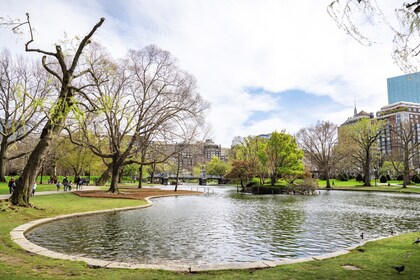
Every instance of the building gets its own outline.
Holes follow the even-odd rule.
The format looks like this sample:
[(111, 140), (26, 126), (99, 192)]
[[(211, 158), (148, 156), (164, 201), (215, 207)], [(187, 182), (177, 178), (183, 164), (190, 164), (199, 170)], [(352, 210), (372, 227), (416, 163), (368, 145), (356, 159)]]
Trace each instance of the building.
[(388, 97), (388, 104), (392, 104), (400, 102), (405, 102), (420, 103), (420, 72), (408, 74), (390, 78), (387, 79)]
[(209, 160), (215, 156), (219, 158), (220, 159), (222, 154), (222, 150), (221, 145), (218, 145), (214, 143), (211, 139), (207, 139), (204, 144), (203, 147), (203, 153), (205, 160)]
[[(376, 113), (377, 118), (386, 122), (384, 129), (378, 140), (378, 147), (382, 155), (390, 156), (397, 154), (401, 141), (394, 131), (400, 131), (402, 123), (407, 122), (413, 125), (415, 132), (413, 136), (415, 142), (420, 141), (420, 103), (404, 102), (398, 102), (393, 104), (382, 107), (381, 110)], [(412, 167), (418, 167), (420, 163), (420, 159), (417, 150), (417, 155), (412, 158), (411, 163)]]
[(368, 119), (372, 119), (374, 118), (374, 114), (372, 113), (368, 113), (364, 111), (363, 110), (358, 113), (356, 107), (354, 109), (354, 114), (353, 116), (348, 118), (340, 127), (351, 125), (359, 121), (359, 120), (367, 118)]

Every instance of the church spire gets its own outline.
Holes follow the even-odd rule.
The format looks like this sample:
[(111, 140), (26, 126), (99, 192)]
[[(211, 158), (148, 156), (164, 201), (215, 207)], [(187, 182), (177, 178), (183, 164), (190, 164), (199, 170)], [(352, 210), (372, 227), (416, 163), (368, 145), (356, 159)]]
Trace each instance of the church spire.
[(354, 118), (357, 114), (356, 103), (356, 99), (354, 96)]

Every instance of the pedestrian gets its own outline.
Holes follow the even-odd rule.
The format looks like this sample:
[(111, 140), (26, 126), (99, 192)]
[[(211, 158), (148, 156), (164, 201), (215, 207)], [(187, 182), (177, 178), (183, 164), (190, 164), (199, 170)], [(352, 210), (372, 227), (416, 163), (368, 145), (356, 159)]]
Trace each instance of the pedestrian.
[(32, 186), (32, 196), (34, 196), (37, 186), (36, 182), (34, 182)]
[(13, 193), (16, 186), (16, 183), (14, 177), (11, 177), (8, 184), (9, 190), (9, 194), (12, 194)]
[(72, 187), (72, 181), (69, 181), (68, 186), (68, 191), (71, 191)]
[(333, 180), (332, 182), (332, 186), (335, 186), (335, 184)]
[(63, 182), (64, 191), (67, 191), (68, 189), (68, 181), (67, 177), (64, 177), (63, 181), (62, 184)]
[(60, 189), (61, 184), (58, 182), (56, 183), (57, 191), (61, 190)]

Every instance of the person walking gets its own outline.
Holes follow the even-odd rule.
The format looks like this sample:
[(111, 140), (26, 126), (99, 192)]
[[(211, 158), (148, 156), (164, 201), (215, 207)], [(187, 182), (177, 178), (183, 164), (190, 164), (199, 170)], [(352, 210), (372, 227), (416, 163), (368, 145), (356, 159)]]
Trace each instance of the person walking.
[(12, 194), (13, 193), (16, 186), (16, 183), (14, 177), (11, 177), (8, 184), (9, 190), (9, 194)]
[(68, 189), (68, 182), (69, 184), (67, 177), (64, 178), (62, 184), (63, 182), (64, 191), (67, 191)]
[(34, 196), (37, 186), (36, 182), (34, 182), (32, 186), (32, 196)]

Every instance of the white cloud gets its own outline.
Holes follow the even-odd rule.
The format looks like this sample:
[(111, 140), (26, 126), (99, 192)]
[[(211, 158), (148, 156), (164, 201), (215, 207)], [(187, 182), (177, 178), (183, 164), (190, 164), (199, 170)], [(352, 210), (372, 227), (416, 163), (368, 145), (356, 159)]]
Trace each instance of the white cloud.
[[(101, 16), (106, 16), (106, 21), (99, 31), (97, 38), (117, 56), (122, 56), (127, 48), (139, 48), (152, 43), (173, 53), (183, 68), (196, 76), (202, 96), (213, 104), (207, 120), (213, 125), (215, 141), (225, 146), (230, 145), (233, 136), (265, 133), (284, 128), (290, 131), (296, 131), (303, 126), (316, 121), (318, 103), (308, 110), (314, 110), (313, 118), (303, 119), (297, 117), (292, 120), (284, 118), (288, 114), (293, 114), (293, 108), (283, 108), (281, 113), (268, 114), (267, 119), (245, 124), (254, 111), (270, 112), (280, 108), (276, 98), (265, 95), (250, 95), (244, 88), (251, 87), (262, 88), (271, 92), (280, 92), (292, 89), (298, 89), (318, 95), (327, 95), (342, 106), (342, 111), (326, 112), (322, 117), (337, 123), (343, 122), (352, 113), (353, 99), (357, 98), (358, 110), (375, 111), (387, 103), (386, 78), (401, 73), (391, 60), (391, 33), (378, 24), (376, 34), (381, 34), (384, 43), (375, 45), (369, 48), (360, 45), (338, 29), (325, 10), (331, 0), (315, 1), (276, 1), (238, 0), (224, 1), (220, 0), (134, 1), (4, 1), (5, 14), (22, 17), (28, 10), (38, 31), (37, 38), (42, 47), (52, 45), (65, 31), (71, 35), (84, 35)], [(5, 36), (2, 30), (0, 38)]]

